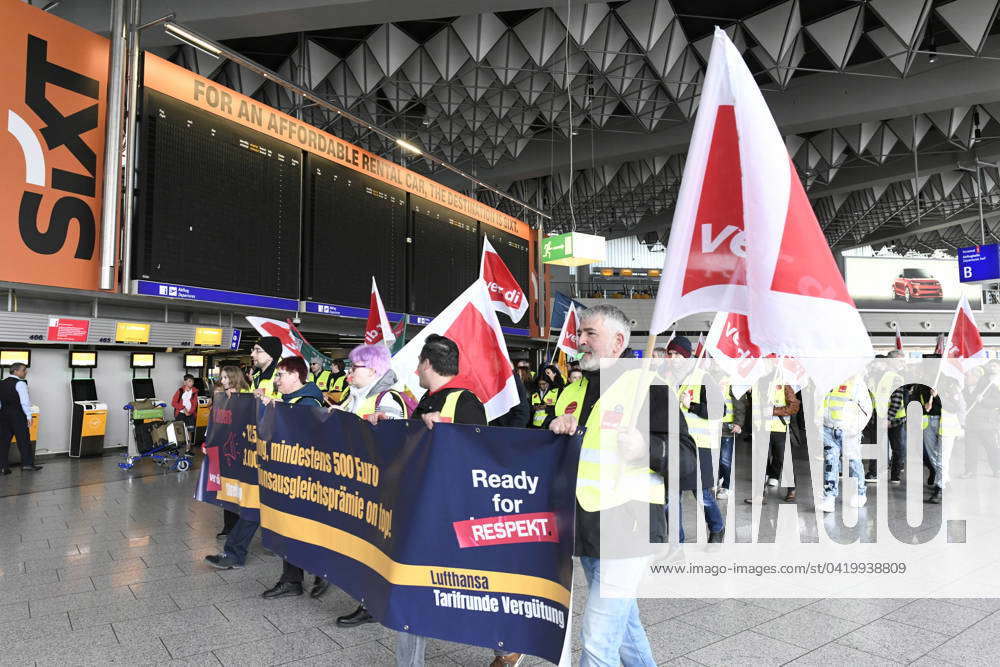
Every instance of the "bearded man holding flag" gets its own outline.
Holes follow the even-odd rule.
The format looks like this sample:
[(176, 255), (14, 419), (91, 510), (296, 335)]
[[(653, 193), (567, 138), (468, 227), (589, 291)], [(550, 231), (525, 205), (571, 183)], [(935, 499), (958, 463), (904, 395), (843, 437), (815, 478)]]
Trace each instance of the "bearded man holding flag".
[[(576, 534), (575, 555), (579, 556), (590, 589), (582, 620), (583, 665), (656, 665), (635, 601), (635, 589), (649, 560), (648, 543), (666, 542), (665, 496), (664, 481), (670, 413), (666, 406), (651, 406), (651, 433), (648, 441), (633, 427), (628, 427), (632, 410), (639, 410), (648, 393), (650, 379), (641, 378), (642, 370), (627, 371), (602, 392), (601, 383), (602, 362), (609, 364), (627, 354), (632, 324), (622, 311), (611, 305), (597, 305), (580, 313), (578, 339), (586, 386), (580, 410), (554, 418), (548, 427), (556, 434), (573, 434), (579, 426), (586, 426), (577, 481)], [(672, 418), (677, 420), (682, 447), (695, 448), (679, 410)], [(616, 526), (615, 536), (602, 535), (602, 513), (608, 513), (603, 524)], [(602, 586), (618, 591), (615, 597), (601, 597)], [(649, 525), (649, 535), (637, 535), (638, 527)]]

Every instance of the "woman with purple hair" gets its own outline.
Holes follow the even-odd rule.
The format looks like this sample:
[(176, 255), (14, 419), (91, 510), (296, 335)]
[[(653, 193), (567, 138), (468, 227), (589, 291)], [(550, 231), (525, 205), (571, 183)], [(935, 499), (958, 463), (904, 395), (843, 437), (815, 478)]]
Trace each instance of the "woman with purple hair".
[(356, 346), (349, 355), (352, 366), (348, 379), (351, 389), (349, 396), (338, 408), (352, 413), (373, 423), (383, 419), (399, 419), (408, 417), (407, 405), (398, 391), (391, 389), (398, 379), (391, 367), (391, 354), (384, 344)]
[[(348, 356), (353, 366), (347, 378), (351, 388), (347, 400), (336, 408), (348, 411), (374, 424), (383, 419), (405, 419), (410, 415), (407, 406), (399, 391), (392, 389), (397, 377), (391, 367), (391, 356), (387, 347), (379, 343), (374, 345), (361, 345), (353, 349)], [(362, 604), (349, 614), (337, 618), (336, 622), (339, 627), (352, 627), (377, 621)]]

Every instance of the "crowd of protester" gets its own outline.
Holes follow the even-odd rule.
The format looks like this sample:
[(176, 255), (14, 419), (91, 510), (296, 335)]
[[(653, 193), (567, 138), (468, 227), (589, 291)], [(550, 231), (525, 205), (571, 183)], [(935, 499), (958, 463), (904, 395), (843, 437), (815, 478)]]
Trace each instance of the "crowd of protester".
[[(619, 451), (633, 471), (659, 479), (653, 497), (624, 496), (607, 507), (585, 491), (592, 478), (582, 462), (578, 476), (576, 549), (591, 591), (582, 620), (584, 652), (580, 664), (616, 664), (619, 655), (632, 655), (639, 665), (652, 658), (634, 599), (610, 600), (596, 594), (600, 576), (600, 512), (638, 506), (655, 508), (649, 542), (667, 542), (671, 524), (676, 521), (680, 542), (688, 541), (681, 519), (685, 501), (701, 507), (710, 544), (725, 542), (725, 510), (729, 505), (735, 458), (749, 452), (751, 432), (762, 427), (769, 433), (762, 494), (745, 497), (743, 503), (797, 502), (795, 470), (786, 470), (786, 443), (791, 445), (792, 461), (806, 456), (806, 433), (810, 418), (821, 431), (823, 452), (822, 495), (816, 499), (816, 512), (835, 513), (839, 497), (859, 510), (867, 504), (867, 485), (884, 477), (891, 486), (905, 480), (907, 408), (914, 402), (919, 406), (928, 503), (939, 504), (953, 477), (966, 478), (978, 473), (984, 460), (988, 473), (1000, 478), (1000, 441), (994, 424), (1000, 413), (1000, 361), (995, 360), (970, 372), (963, 382), (940, 376), (932, 386), (902, 382), (905, 360), (897, 351), (877, 360), (862, 374), (847, 379), (824, 395), (813, 416), (807, 415), (802, 386), (773, 382), (764, 393), (726, 377), (712, 363), (687, 363), (682, 378), (669, 360), (692, 359), (692, 343), (682, 335), (655, 349), (646, 367), (660, 376), (649, 392), (649, 434), (638, 440), (628, 433), (619, 439)], [(387, 347), (361, 344), (329, 371), (296, 357), (283, 359), (278, 339), (262, 337), (251, 353), (254, 369), (249, 378), (236, 366), (221, 369), (217, 391), (254, 393), (265, 403), (273, 401), (343, 410), (374, 423), (386, 419), (421, 419), (428, 428), (441, 421), (485, 425), (485, 408), (472, 391), (455, 386), (459, 349), (452, 340), (430, 335), (421, 354), (417, 374), (426, 392), (417, 404), (398, 390)], [(585, 426), (582, 460), (588, 450), (599, 451), (599, 434), (600, 358), (629, 356), (629, 321), (613, 306), (598, 306), (581, 314), (581, 358), (561, 367), (548, 362), (534, 369), (527, 358), (513, 360), (520, 403), (490, 426), (545, 429), (567, 435)], [(226, 539), (222, 552), (205, 559), (217, 569), (242, 568), (258, 526), (227, 511), (219, 537)], [(672, 414), (676, 416), (679, 441), (677, 507), (666, 502), (667, 442)], [(304, 572), (286, 561), (278, 582), (262, 594), (267, 599), (303, 594)], [(397, 636), (397, 665), (423, 665), (427, 639), (401, 631)], [(863, 466), (862, 443), (876, 442), (878, 416), (889, 420), (883, 470), (870, 458)], [(361, 603), (335, 620), (345, 629), (377, 621)], [(496, 651), (492, 667), (519, 664), (524, 656)], [(321, 597), (330, 585), (317, 575), (309, 594)], [(181, 388), (174, 402), (186, 408), (193, 398)], [(962, 470), (955, 470), (951, 460), (958, 451), (964, 452)], [(622, 558), (645, 557), (649, 554), (626, 554)], [(755, 412), (753, 400), (765, 403)]]

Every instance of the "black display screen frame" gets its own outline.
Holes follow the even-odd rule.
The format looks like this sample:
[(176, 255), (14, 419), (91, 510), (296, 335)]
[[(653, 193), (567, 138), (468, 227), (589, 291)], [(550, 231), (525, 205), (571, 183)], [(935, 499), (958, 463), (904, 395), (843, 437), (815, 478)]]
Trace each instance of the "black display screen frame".
[[(406, 312), (408, 268), (410, 261), (407, 239), (411, 236), (408, 195), (403, 189), (318, 156), (307, 153), (304, 186), (303, 300), (365, 308), (370, 304), (371, 278), (375, 276), (384, 306), (389, 312)], [(392, 214), (392, 219), (378, 218), (381, 211)], [(365, 210), (372, 211), (371, 216), (365, 217)]]
[[(136, 213), (133, 236), (133, 278), (296, 299), (301, 293), (303, 150), (146, 87), (143, 92), (137, 183)], [(198, 145), (219, 148), (199, 152)]]

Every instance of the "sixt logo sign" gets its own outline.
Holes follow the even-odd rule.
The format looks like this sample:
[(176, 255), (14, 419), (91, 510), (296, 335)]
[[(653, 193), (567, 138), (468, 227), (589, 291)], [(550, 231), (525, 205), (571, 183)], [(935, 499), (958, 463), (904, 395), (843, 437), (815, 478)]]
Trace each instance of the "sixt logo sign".
[(100, 245), (107, 88), (110, 41), (27, 3), (0, 1), (0, 19), (4, 48), (0, 49), (0, 70), (4, 84), (0, 88), (0, 215), (6, 224), (0, 225), (0, 246), (5, 254), (0, 267), (0, 280), (91, 290), (100, 289)]
[[(21, 197), (18, 215), (18, 226), (21, 239), (30, 250), (41, 255), (51, 255), (60, 251), (67, 242), (73, 224), (78, 228), (74, 258), (90, 261), (94, 256), (96, 240), (96, 226), (93, 207), (97, 186), (97, 153), (83, 137), (98, 126), (100, 82), (48, 59), (48, 41), (28, 34), (26, 54), (26, 81), (23, 101), (41, 122), (40, 141), (28, 122), (12, 109), (8, 109), (7, 130), (19, 143), (24, 158), (26, 187)], [(94, 103), (72, 112), (64, 113), (49, 95), (60, 89), (94, 101)], [(46, 156), (63, 146), (76, 161), (76, 169), (48, 168)], [(44, 193), (38, 191), (47, 187), (65, 194), (54, 200), (47, 220), (38, 219)]]

